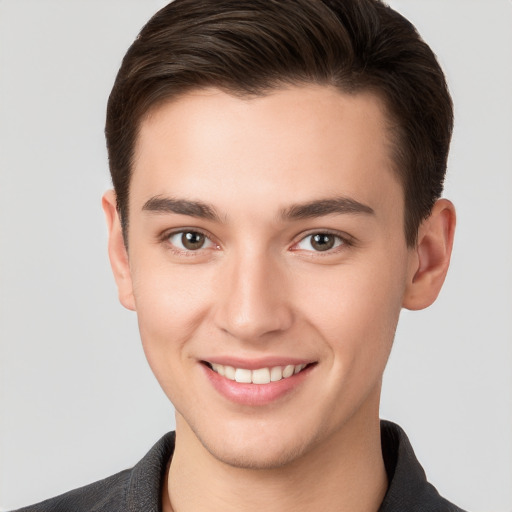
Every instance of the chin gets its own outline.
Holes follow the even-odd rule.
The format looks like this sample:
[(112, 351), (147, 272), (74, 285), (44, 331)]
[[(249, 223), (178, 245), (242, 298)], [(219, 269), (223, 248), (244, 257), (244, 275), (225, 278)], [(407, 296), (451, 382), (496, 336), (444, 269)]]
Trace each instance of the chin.
[(269, 470), (282, 468), (292, 463), (301, 457), (305, 450), (301, 447), (289, 447), (281, 446), (277, 447), (256, 445), (257, 444), (238, 446), (239, 445), (222, 446), (218, 445), (212, 446), (203, 443), (204, 447), (213, 457), (229, 466), (242, 469), (259, 470)]
[(217, 460), (235, 468), (259, 470), (268, 470), (282, 468), (299, 460), (312, 450), (317, 443), (317, 435), (305, 436), (305, 429), (294, 429), (289, 426), (285, 428), (273, 429), (268, 426), (261, 425), (257, 428), (245, 429), (242, 434), (242, 429), (228, 429), (219, 435), (211, 436), (209, 431), (204, 437), (200, 432), (195, 432), (196, 437), (207, 452)]

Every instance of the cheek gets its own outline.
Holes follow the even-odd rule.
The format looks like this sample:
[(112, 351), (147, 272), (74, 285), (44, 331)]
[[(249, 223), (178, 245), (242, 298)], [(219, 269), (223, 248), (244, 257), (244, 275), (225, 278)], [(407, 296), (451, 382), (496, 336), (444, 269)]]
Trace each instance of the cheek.
[(134, 280), (133, 286), (140, 333), (144, 350), (151, 366), (154, 370), (173, 361), (176, 361), (187, 354), (178, 354), (183, 348), (206, 315), (209, 301), (209, 291), (206, 285), (209, 282), (199, 266), (183, 265), (178, 268), (167, 265), (149, 265), (144, 267), (139, 267), (132, 273)]
[(303, 297), (300, 308), (304, 316), (322, 336), (335, 356), (342, 354), (342, 358), (333, 358), (342, 364), (353, 364), (357, 360), (360, 364), (383, 366), (387, 360), (401, 308), (404, 286), (403, 266), (394, 262), (379, 261), (378, 257), (373, 265), (371, 261), (363, 261), (350, 265), (335, 267), (331, 271), (309, 276), (308, 280), (302, 280), (302, 291), (299, 295)]

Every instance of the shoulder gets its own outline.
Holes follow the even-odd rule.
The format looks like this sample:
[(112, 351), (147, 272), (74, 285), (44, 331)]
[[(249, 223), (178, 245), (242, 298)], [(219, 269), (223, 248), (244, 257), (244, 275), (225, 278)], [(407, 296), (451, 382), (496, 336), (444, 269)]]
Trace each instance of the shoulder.
[(465, 512), (441, 496), (433, 485), (428, 482), (424, 471), (416, 457), (414, 451), (406, 434), (399, 426), (391, 422), (382, 420), (381, 427), (382, 452), (388, 475), (389, 484), (387, 493), (378, 512), (395, 512), (407, 510), (409, 512)]
[(107, 478), (73, 490), (59, 496), (44, 501), (38, 504), (23, 508), (12, 512), (124, 512), (128, 510), (143, 510), (147, 512), (156, 512), (160, 510), (160, 503), (161, 487), (167, 466), (174, 449), (175, 432), (170, 432), (162, 437), (141, 460), (133, 468), (122, 471)]
[(44, 501), (38, 504), (23, 508), (14, 512), (93, 512), (106, 510), (115, 511), (119, 510), (125, 500), (128, 483), (130, 478), (131, 470), (125, 470), (107, 478), (68, 492), (59, 496)]

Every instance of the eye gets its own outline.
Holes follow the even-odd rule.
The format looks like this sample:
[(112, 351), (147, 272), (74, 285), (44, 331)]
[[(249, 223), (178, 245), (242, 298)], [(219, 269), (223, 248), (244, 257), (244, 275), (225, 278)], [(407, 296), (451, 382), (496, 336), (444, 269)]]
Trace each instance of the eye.
[(305, 237), (296, 244), (296, 249), (319, 252), (325, 252), (343, 245), (347, 242), (340, 236), (329, 233), (314, 233)]
[(215, 244), (204, 234), (200, 232), (191, 230), (189, 231), (183, 231), (172, 233), (167, 237), (167, 241), (177, 249), (183, 251), (195, 251), (206, 248), (215, 247)]

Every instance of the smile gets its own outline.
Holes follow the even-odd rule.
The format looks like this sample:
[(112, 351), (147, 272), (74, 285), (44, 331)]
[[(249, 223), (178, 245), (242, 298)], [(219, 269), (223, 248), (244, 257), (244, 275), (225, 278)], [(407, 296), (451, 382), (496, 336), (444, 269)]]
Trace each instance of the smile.
[(275, 402), (301, 389), (319, 362), (315, 361), (296, 360), (281, 357), (246, 360), (237, 360), (228, 356), (222, 363), (218, 359), (211, 363), (205, 359), (200, 362), (206, 377), (216, 391), (226, 399), (233, 403), (245, 406), (264, 406)]
[(253, 370), (224, 365), (213, 363), (208, 363), (208, 366), (215, 372), (229, 380), (239, 383), (266, 384), (286, 379), (302, 371), (308, 365), (306, 364), (279, 366), (259, 368)]

